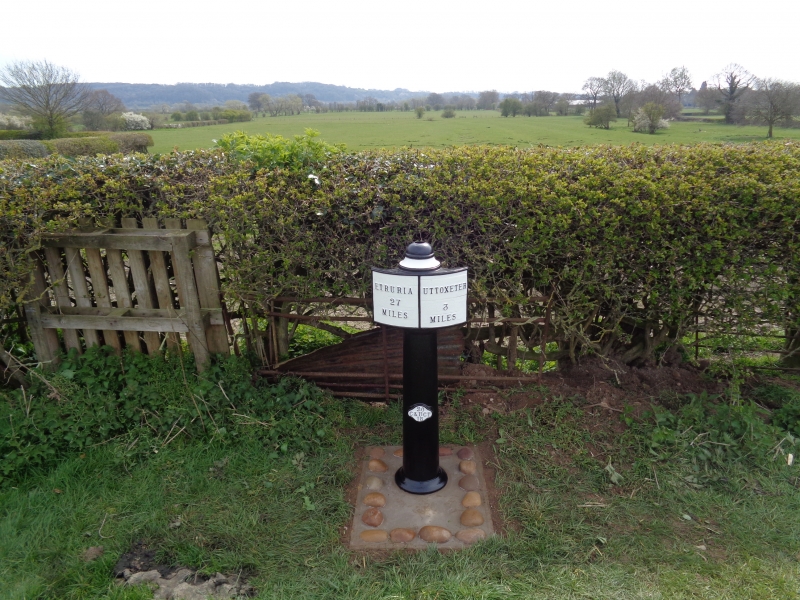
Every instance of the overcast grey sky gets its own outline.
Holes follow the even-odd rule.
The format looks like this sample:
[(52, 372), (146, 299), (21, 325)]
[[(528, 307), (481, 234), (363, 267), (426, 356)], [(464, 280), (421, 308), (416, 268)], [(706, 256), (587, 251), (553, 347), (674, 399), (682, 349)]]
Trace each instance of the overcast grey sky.
[(315, 81), (361, 88), (426, 90), (439, 92), (496, 89), (502, 92), (537, 90), (579, 91), (584, 80), (617, 68), (636, 80), (655, 81), (674, 66), (687, 66), (696, 86), (733, 61), (757, 75), (800, 81), (798, 63), (800, 7), (798, 0), (648, 2), (641, 0), (547, 2), (508, 0), (501, 2), (388, 2), (377, 0), (178, 2), (174, 0), (144, 0), (123, 3), (105, 0), (41, 0), (35, 3), (14, 1), (2, 9), (4, 23), (0, 40), (0, 66), (16, 60), (48, 60), (78, 72), (85, 82), (171, 83), (183, 82), (256, 83)]

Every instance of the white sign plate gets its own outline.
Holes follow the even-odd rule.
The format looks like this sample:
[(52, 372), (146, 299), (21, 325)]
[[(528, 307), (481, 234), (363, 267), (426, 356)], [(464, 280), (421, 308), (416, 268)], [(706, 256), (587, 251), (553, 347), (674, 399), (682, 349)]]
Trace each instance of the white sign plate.
[(422, 422), (433, 416), (433, 413), (428, 406), (421, 404), (417, 404), (412, 407), (412, 409), (408, 411), (408, 415), (413, 419), (418, 422)]
[(436, 276), (420, 276), (420, 286), (421, 328), (440, 328), (465, 323), (467, 319), (467, 270), (454, 273)]
[(400, 327), (415, 328), (419, 327), (418, 277), (394, 275), (373, 271), (372, 276), (373, 286), (374, 322)]

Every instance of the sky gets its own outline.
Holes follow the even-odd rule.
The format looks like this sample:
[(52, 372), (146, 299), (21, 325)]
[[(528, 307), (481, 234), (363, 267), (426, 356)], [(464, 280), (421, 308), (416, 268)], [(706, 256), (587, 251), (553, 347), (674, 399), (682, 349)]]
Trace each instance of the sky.
[(731, 63), (738, 63), (757, 76), (800, 81), (798, 64), (800, 4), (797, 0), (703, 2), (684, 0), (654, 3), (641, 0), (542, 2), (538, 0), (493, 2), (448, 1), (392, 2), (377, 0), (240, 0), (236, 2), (178, 2), (174, 0), (144, 0), (123, 3), (104, 0), (40, 0), (33, 5), (13, 0), (2, 9), (4, 24), (0, 38), (0, 68), (14, 61), (44, 59), (77, 72), (85, 82), (163, 83), (196, 82), (255, 84), (311, 81), (361, 88), (443, 92), (495, 90), (502, 92), (541, 90), (578, 93), (585, 79), (619, 69), (633, 79), (655, 82), (673, 67), (686, 66), (696, 87)]

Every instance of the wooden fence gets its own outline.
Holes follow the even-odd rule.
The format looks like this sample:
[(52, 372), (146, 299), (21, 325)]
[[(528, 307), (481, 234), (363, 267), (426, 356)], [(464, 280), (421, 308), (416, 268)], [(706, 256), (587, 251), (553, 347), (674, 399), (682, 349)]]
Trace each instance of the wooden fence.
[[(119, 351), (125, 346), (135, 351), (158, 352), (164, 347), (177, 348), (183, 335), (194, 355), (198, 369), (202, 369), (212, 353), (229, 353), (229, 341), (222, 315), (218, 272), (207, 224), (201, 220), (188, 220), (184, 229), (180, 219), (166, 219), (162, 229), (156, 219), (144, 219), (140, 229), (136, 219), (122, 219), (122, 228), (87, 228), (42, 237), (42, 252), (37, 254), (31, 289), (25, 304), (25, 313), (39, 360), (46, 364), (56, 362), (60, 349), (82, 351), (84, 347), (105, 344)], [(63, 331), (63, 349), (57, 333), (58, 328)]]

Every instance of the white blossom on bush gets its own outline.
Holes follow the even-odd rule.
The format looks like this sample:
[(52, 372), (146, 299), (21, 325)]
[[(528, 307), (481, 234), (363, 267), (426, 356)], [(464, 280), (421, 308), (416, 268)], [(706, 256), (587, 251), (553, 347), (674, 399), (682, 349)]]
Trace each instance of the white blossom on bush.
[(124, 121), (126, 130), (148, 130), (151, 128), (151, 124), (148, 118), (143, 115), (130, 112), (126, 112), (121, 115), (122, 120)]
[(634, 116), (634, 131), (648, 133), (652, 134), (661, 129), (665, 129), (669, 128), (669, 122), (666, 120), (651, 112), (649, 113), (644, 108), (640, 108)]
[(0, 129), (5, 130), (15, 130), (30, 129), (32, 124), (32, 120), (30, 117), (22, 116), (17, 116), (0, 113)]

